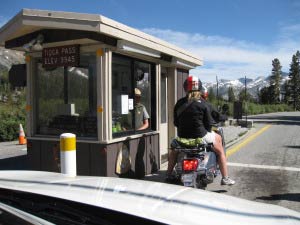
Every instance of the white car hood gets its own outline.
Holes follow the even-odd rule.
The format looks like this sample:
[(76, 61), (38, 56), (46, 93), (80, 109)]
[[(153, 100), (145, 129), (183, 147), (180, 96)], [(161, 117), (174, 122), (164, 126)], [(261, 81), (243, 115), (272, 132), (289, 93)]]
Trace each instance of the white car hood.
[(140, 180), (105, 177), (79, 176), (72, 178), (67, 177), (62, 174), (58, 173), (34, 171), (0, 171), (0, 188), (22, 191), (60, 198), (114, 210), (169, 224), (220, 224), (224, 225), (245, 224), (249, 224), (253, 225), (258, 224), (276, 224), (280, 225), (289, 224), (300, 224), (300, 213), (279, 206), (255, 202), (241, 199), (221, 194), (174, 185)]

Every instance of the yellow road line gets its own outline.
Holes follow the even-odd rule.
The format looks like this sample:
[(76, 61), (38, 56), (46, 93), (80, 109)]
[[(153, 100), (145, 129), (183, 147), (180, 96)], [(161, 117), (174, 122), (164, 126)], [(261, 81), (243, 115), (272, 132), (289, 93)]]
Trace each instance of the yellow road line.
[(227, 150), (226, 156), (228, 157), (230, 156), (241, 149), (242, 147), (246, 145), (254, 139), (259, 135), (261, 134), (269, 128), (272, 126), (270, 125), (266, 125), (257, 132), (253, 134), (246, 139), (241, 143), (234, 147), (229, 149), (230, 150)]

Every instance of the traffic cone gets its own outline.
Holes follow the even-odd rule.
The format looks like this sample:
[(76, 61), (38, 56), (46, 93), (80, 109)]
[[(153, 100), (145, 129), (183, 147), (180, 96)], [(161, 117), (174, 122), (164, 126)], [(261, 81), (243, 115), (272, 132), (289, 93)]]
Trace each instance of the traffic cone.
[(21, 123), (19, 126), (19, 143), (20, 145), (24, 145), (28, 142), (27, 141), (25, 137), (25, 134)]

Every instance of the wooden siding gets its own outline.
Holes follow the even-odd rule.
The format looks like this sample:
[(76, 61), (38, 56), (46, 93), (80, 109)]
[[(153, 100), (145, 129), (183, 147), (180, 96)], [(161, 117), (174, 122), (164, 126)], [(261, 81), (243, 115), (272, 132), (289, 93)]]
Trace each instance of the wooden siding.
[(177, 99), (179, 99), (185, 96), (185, 92), (183, 86), (184, 81), (185, 81), (189, 74), (189, 72), (185, 70), (183, 70), (177, 69)]
[[(131, 169), (129, 173), (122, 175), (119, 177), (142, 178), (147, 174), (153, 173), (159, 169), (160, 162), (159, 161), (159, 138), (158, 134), (153, 135), (145, 135), (139, 138), (133, 139), (128, 138), (126, 141), (104, 145), (105, 144), (83, 143), (76, 143), (77, 173), (79, 175), (107, 176), (114, 177), (118, 176), (115, 172), (117, 155), (120, 148), (125, 144), (129, 148), (131, 163)], [(56, 172), (60, 172), (59, 163), (60, 154), (59, 141), (39, 140), (29, 140), (27, 159), (30, 170), (35, 170)]]

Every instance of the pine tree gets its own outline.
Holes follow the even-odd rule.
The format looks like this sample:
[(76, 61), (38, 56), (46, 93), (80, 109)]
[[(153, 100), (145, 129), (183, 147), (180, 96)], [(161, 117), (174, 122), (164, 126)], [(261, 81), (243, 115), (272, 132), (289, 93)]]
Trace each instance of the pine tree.
[(294, 56), (293, 54), (291, 65), (290, 63), (289, 79), (290, 77), (289, 85), (290, 97), (292, 104), (293, 102), (294, 110), (299, 110), (300, 108), (300, 66), (300, 62), (299, 64), (300, 58), (300, 53), (298, 50)]
[(289, 104), (291, 101), (291, 91), (289, 83), (290, 85), (290, 83), (288, 79), (287, 82), (286, 80), (283, 86), (284, 93), (283, 100), (285, 104)]
[(259, 95), (259, 102), (262, 104), (269, 104), (270, 102), (270, 98), (269, 87), (264, 87), (260, 90)]
[(246, 91), (245, 93), (245, 88), (244, 88), (239, 92), (238, 97), (239, 101), (248, 101), (253, 102), (254, 100), (250, 93)]
[(270, 91), (271, 103), (276, 104), (280, 103), (280, 82), (282, 78), (281, 71), (282, 66), (281, 66), (280, 62), (276, 57), (272, 62), (272, 67), (273, 65), (272, 72), (272, 73), (270, 77)]
[(234, 92), (232, 87), (229, 87), (228, 90), (228, 101), (230, 102), (234, 102), (235, 101), (235, 97)]
[(211, 86), (208, 90), (208, 99), (211, 103), (212, 102), (216, 100), (216, 96), (212, 87)]

